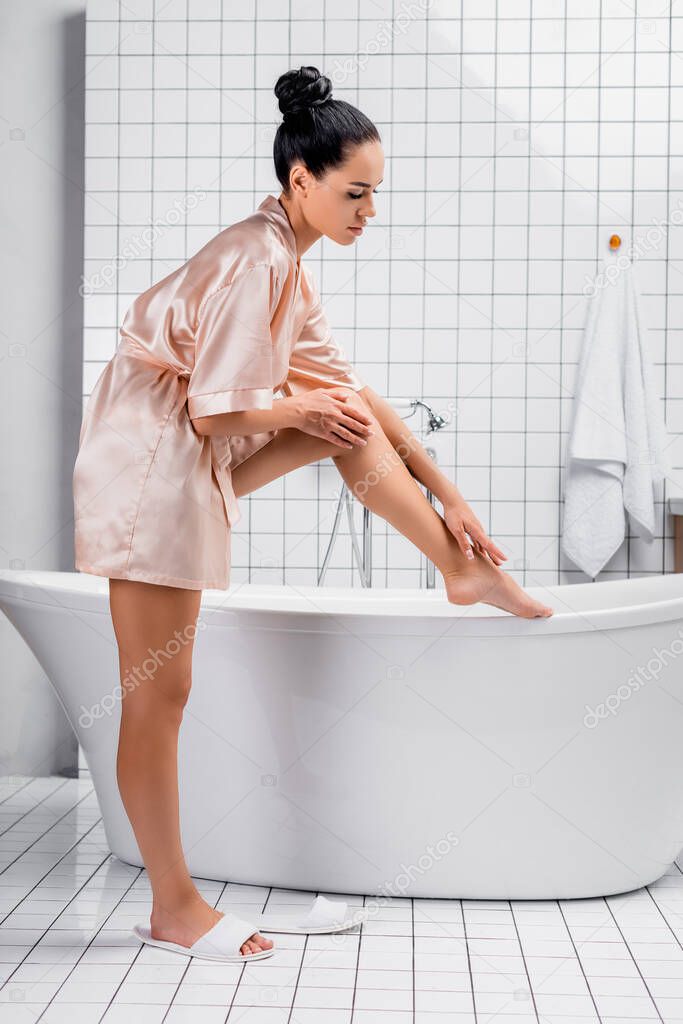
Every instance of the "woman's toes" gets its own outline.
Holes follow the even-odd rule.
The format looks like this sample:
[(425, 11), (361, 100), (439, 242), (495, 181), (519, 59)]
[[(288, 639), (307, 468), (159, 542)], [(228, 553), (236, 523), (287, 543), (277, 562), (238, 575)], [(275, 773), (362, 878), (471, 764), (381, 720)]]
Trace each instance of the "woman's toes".
[(273, 945), (273, 941), (269, 939), (257, 932), (245, 942), (241, 948), (241, 952), (246, 953), (257, 953), (266, 949), (270, 949)]

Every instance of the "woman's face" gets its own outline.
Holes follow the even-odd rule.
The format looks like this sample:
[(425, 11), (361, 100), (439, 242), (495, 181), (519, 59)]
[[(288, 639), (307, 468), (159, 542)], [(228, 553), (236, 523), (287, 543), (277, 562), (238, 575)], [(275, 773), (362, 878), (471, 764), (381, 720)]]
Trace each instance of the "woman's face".
[(319, 181), (312, 177), (308, 193), (302, 204), (302, 210), (308, 223), (322, 234), (341, 245), (350, 245), (362, 234), (363, 224), (376, 213), (372, 193), (383, 179), (384, 169), (384, 155), (381, 143), (372, 141), (357, 147), (350, 158), (342, 165), (327, 172), (324, 178)]

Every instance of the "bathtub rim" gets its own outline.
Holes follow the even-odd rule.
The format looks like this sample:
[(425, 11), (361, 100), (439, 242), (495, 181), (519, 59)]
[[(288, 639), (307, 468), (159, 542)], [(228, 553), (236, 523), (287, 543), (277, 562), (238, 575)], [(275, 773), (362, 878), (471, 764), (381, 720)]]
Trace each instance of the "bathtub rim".
[[(662, 598), (563, 611), (559, 610), (549, 619), (522, 619), (486, 605), (450, 606), (442, 592), (413, 588), (383, 588), (317, 587), (310, 585), (234, 583), (226, 590), (203, 590), (199, 617), (214, 628), (234, 628), (246, 625), (269, 632), (348, 632), (349, 619), (360, 632), (395, 633), (389, 626), (403, 623), (401, 634), (435, 635), (441, 638), (539, 636), (595, 632), (683, 620), (683, 574), (670, 573), (597, 582), (526, 587), (527, 592), (549, 603), (565, 603), (572, 594), (597, 596), (595, 588), (601, 588), (600, 597), (628, 593), (634, 600), (651, 588), (662, 591)], [(107, 578), (73, 571), (4, 569), (0, 571), (0, 608), (5, 600), (15, 603), (110, 615)], [(264, 599), (275, 592), (276, 604), (264, 604)], [(268, 614), (282, 619), (282, 623), (267, 622)], [(415, 609), (416, 600), (427, 607)], [(411, 621), (411, 630), (405, 630), (406, 620)], [(335, 624), (338, 618), (348, 625)]]

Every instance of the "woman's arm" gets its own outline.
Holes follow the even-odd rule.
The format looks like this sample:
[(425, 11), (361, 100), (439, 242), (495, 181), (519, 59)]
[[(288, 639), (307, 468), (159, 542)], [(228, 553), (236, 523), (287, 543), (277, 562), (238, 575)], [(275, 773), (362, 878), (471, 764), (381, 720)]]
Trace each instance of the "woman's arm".
[(347, 448), (367, 443), (367, 437), (373, 433), (371, 428), (372, 418), (364, 407), (358, 408), (348, 403), (348, 389), (344, 387), (323, 388), (319, 387), (304, 393), (288, 396), (274, 401), (271, 408), (254, 408), (190, 418), (195, 431), (201, 435), (240, 436), (255, 434), (275, 429), (291, 427), (328, 440), (342, 448)]
[(222, 413), (191, 419), (196, 433), (207, 436), (240, 436), (254, 434), (274, 429), (298, 426), (300, 419), (297, 398), (293, 397), (278, 399), (272, 403), (272, 408), (264, 409), (249, 409), (241, 411)]
[(404, 421), (384, 398), (367, 386), (359, 392), (373, 412), (388, 439), (413, 476), (433, 493), (444, 507), (444, 521), (458, 541), (462, 550), (469, 557), (473, 557), (466, 534), (470, 536), (475, 546), (480, 550), (487, 553), (495, 565), (508, 558), (490, 539), (455, 484), (442, 473)]

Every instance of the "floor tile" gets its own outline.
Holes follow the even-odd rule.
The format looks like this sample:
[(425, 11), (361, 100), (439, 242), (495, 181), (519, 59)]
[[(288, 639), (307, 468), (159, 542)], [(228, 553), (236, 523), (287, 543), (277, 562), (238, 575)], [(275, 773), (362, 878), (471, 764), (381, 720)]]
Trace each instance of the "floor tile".
[[(51, 804), (22, 825), (0, 807), (0, 827), (10, 827), (0, 845), (0, 865), (13, 863), (0, 877), (0, 913), (6, 922), (0, 932), (0, 1024), (105, 1024), (241, 1024), (539, 1024), (600, 1024), (636, 1024), (683, 1024), (683, 872), (678, 865), (649, 889), (602, 899), (514, 901), (379, 898), (325, 894), (372, 910), (367, 926), (337, 935), (279, 935), (276, 954), (266, 962), (223, 964), (184, 957), (140, 943), (130, 932), (132, 922), (149, 920), (151, 892), (146, 873), (109, 855), (90, 781), (86, 780), (34, 780), (36, 793)], [(251, 912), (309, 906), (314, 893), (196, 879), (199, 891), (215, 906)], [(69, 814), (79, 800), (85, 814)], [(59, 828), (51, 811), (60, 810)]]

